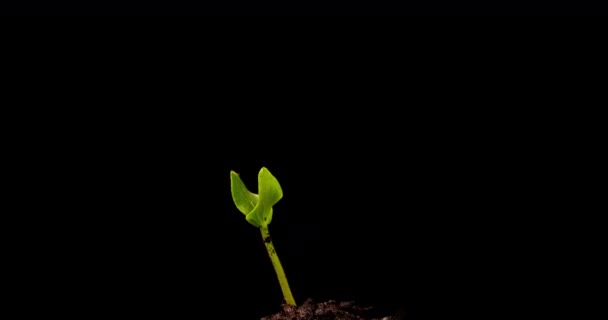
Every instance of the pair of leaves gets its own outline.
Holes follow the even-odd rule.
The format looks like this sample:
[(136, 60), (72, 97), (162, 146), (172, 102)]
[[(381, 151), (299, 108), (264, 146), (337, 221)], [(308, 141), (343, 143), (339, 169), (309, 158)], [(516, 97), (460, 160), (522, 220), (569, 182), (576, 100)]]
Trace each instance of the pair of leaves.
[(231, 191), (233, 200), (237, 208), (245, 215), (248, 222), (258, 228), (268, 226), (272, 219), (273, 209), (272, 207), (281, 199), (283, 195), (281, 187), (278, 181), (270, 172), (267, 168), (263, 167), (258, 174), (258, 194), (253, 193), (248, 190), (245, 185), (236, 172), (231, 171)]

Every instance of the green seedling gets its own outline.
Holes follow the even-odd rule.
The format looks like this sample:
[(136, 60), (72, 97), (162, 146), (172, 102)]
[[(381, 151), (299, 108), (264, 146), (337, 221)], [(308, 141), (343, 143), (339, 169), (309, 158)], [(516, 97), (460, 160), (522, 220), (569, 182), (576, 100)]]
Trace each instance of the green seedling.
[(281, 289), (286, 303), (293, 306), (297, 306), (290, 289), (286, 276), (271, 239), (268, 228), (273, 216), (273, 206), (281, 199), (283, 195), (281, 187), (277, 179), (271, 174), (269, 170), (263, 167), (258, 174), (258, 194), (253, 193), (248, 190), (236, 172), (231, 171), (231, 189), (232, 197), (237, 208), (244, 214), (247, 221), (252, 225), (260, 229), (266, 248), (278, 278)]

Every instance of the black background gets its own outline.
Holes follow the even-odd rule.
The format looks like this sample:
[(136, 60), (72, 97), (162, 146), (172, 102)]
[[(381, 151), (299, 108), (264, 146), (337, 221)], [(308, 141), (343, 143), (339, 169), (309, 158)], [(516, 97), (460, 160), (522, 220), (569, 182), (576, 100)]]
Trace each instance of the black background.
[[(573, 116), (573, 109), (558, 110), (552, 106), (596, 105), (597, 82), (579, 82), (580, 92), (571, 82), (595, 77), (568, 74), (568, 68), (542, 54), (532, 58), (525, 50), (513, 53), (529, 64), (490, 53), (504, 51), (502, 47), (476, 51), (465, 60), (451, 55), (459, 46), (423, 49), (427, 45), (410, 44), (422, 57), (401, 57), (401, 51), (385, 47), (369, 58), (315, 46), (261, 50), (266, 59), (250, 56), (258, 50), (243, 46), (242, 50), (210, 44), (219, 57), (207, 57), (202, 50), (175, 48), (178, 57), (161, 57), (146, 54), (156, 49), (123, 50), (121, 45), (102, 45), (60, 50), (63, 60), (44, 54), (57, 45), (14, 53), (27, 60), (7, 59), (18, 71), (7, 77), (5, 103), (21, 115), (3, 115), (4, 201), (10, 202), (3, 217), (17, 221), (3, 224), (6, 238), (4, 265), (8, 279), (18, 283), (10, 298), (26, 303), (18, 312), (73, 318), (108, 317), (224, 318), (253, 319), (276, 312), (283, 298), (260, 235), (235, 208), (230, 196), (229, 171), (236, 170), (254, 191), (259, 168), (266, 165), (283, 185), (284, 197), (278, 204), (270, 229), (297, 302), (307, 298), (349, 300), (376, 307), (380, 316), (402, 310), (408, 319), (522, 317), (526, 304), (538, 304), (546, 292), (562, 285), (563, 248), (579, 251), (572, 241), (576, 227), (562, 226), (581, 210), (567, 205), (573, 190), (585, 185), (568, 182), (568, 175), (598, 177), (587, 165), (603, 149), (590, 138), (602, 136), (599, 128)], [(572, 69), (597, 70), (594, 65), (578, 65), (594, 59), (582, 59)], [(127, 33), (129, 44), (138, 32)], [(172, 44), (159, 43), (159, 47), (173, 48)], [(590, 113), (586, 118), (602, 119)]]
[[(403, 311), (408, 319), (496, 314), (489, 309), (499, 298), (491, 294), (515, 283), (526, 266), (512, 260), (512, 246), (527, 237), (527, 226), (533, 226), (527, 199), (542, 197), (539, 185), (552, 163), (543, 156), (547, 141), (517, 137), (512, 129), (501, 133), (488, 127), (447, 126), (448, 122), (436, 123), (438, 117), (424, 118), (388, 113), (380, 117), (301, 117), (297, 122), (288, 117), (262, 119), (236, 114), (217, 119), (214, 125), (205, 126), (210, 119), (202, 115), (155, 122), (139, 115), (124, 121), (88, 121), (50, 128), (48, 136), (38, 135), (24, 149), (22, 184), (44, 195), (25, 202), (23, 210), (28, 232), (20, 239), (31, 247), (25, 251), (29, 293), (49, 302), (47, 311), (78, 316), (126, 314), (135, 316), (202, 317), (217, 314), (243, 319), (256, 319), (277, 311), (283, 298), (260, 235), (235, 208), (230, 195), (229, 172), (235, 169), (252, 190), (256, 190), (257, 171), (264, 165), (279, 179), (285, 196), (276, 206), (270, 230), (297, 301), (353, 300), (362, 305), (375, 305), (378, 316)], [(384, 126), (372, 123), (382, 119)]]
[(237, 0), (217, 1), (139, 1), (129, 0), (125, 1), (23, 1), (5, 4), (1, 14), (16, 14), (57, 15), (186, 15), (315, 15), (367, 15), (371, 14), (392, 15), (506, 15), (518, 14), (529, 15), (540, 15), (605, 14), (605, 7), (591, 1), (469, 1), (415, 0), (339, 1), (335, 0), (327, 1), (241, 1)]
[[(10, 190), (16, 194), (14, 212), (20, 223), (4, 225), (14, 234), (7, 246), (18, 254), (7, 262), (18, 268), (19, 292), (11, 296), (33, 302), (22, 311), (83, 318), (102, 316), (193, 318), (220, 317), (254, 319), (277, 312), (282, 300), (280, 288), (258, 231), (247, 222), (231, 201), (229, 171), (237, 170), (253, 192), (260, 167), (266, 166), (282, 184), (285, 197), (277, 204), (270, 230), (296, 300), (353, 300), (362, 305), (373, 305), (381, 316), (402, 310), (408, 319), (460, 317), (492, 318), (517, 310), (534, 299), (542, 278), (552, 270), (536, 263), (555, 248), (554, 239), (541, 234), (556, 220), (546, 206), (547, 202), (565, 207), (567, 200), (550, 195), (553, 188), (561, 188), (566, 177), (562, 168), (576, 166), (569, 161), (580, 152), (564, 146), (583, 146), (569, 131), (576, 130), (555, 111), (514, 111), (513, 106), (525, 102), (544, 105), (544, 97), (560, 91), (559, 101), (568, 101), (568, 92), (549, 85), (545, 92), (533, 76), (526, 83), (523, 72), (499, 84), (482, 72), (470, 76), (471, 82), (459, 77), (469, 71), (402, 71), (403, 79), (385, 74), (366, 74), (346, 61), (344, 70), (326, 68), (278, 72), (239, 70), (207, 75), (204, 69), (191, 71), (191, 76), (165, 75), (134, 57), (132, 64), (114, 69), (100, 62), (100, 71), (87, 69), (56, 78), (64, 69), (22, 80), (43, 89), (23, 93), (19, 101), (27, 105), (67, 105), (81, 108), (23, 109), (24, 115), (4, 118), (15, 126), (6, 132), (5, 172), (18, 176)], [(391, 70), (390, 66), (369, 65), (370, 69)], [(142, 64), (141, 71), (132, 69), (136, 61)], [(166, 68), (194, 70), (171, 65)], [(101, 74), (98, 81), (86, 81)]]

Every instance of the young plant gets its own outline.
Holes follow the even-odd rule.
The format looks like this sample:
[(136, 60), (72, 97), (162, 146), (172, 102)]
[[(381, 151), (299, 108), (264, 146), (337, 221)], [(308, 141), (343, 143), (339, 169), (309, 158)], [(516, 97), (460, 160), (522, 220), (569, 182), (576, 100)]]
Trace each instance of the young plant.
[(263, 240), (278, 278), (281, 289), (286, 303), (293, 306), (297, 306), (288, 284), (287, 279), (273, 244), (269, 233), (268, 226), (272, 220), (273, 210), (273, 206), (281, 199), (283, 195), (281, 187), (276, 178), (263, 166), (258, 175), (258, 194), (253, 193), (248, 190), (236, 172), (231, 171), (231, 191), (233, 200), (238, 210), (244, 214), (247, 221), (255, 227), (260, 229)]

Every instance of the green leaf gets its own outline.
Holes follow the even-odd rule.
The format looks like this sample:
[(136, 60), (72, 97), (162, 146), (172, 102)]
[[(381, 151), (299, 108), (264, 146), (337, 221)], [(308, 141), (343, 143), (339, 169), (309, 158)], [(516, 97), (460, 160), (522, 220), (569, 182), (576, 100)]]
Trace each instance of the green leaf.
[(258, 195), (250, 192), (246, 187), (236, 172), (231, 171), (231, 191), (233, 200), (235, 204), (239, 211), (246, 215), (254, 208), (258, 201)]
[(273, 211), (273, 206), (283, 197), (282, 189), (278, 181), (270, 172), (267, 168), (263, 167), (258, 174), (258, 190), (259, 194), (257, 195), (248, 191), (238, 174), (231, 172), (231, 186), (233, 199), (238, 209), (246, 215), (246, 220), (251, 224), (257, 227), (265, 227), (272, 221)]

